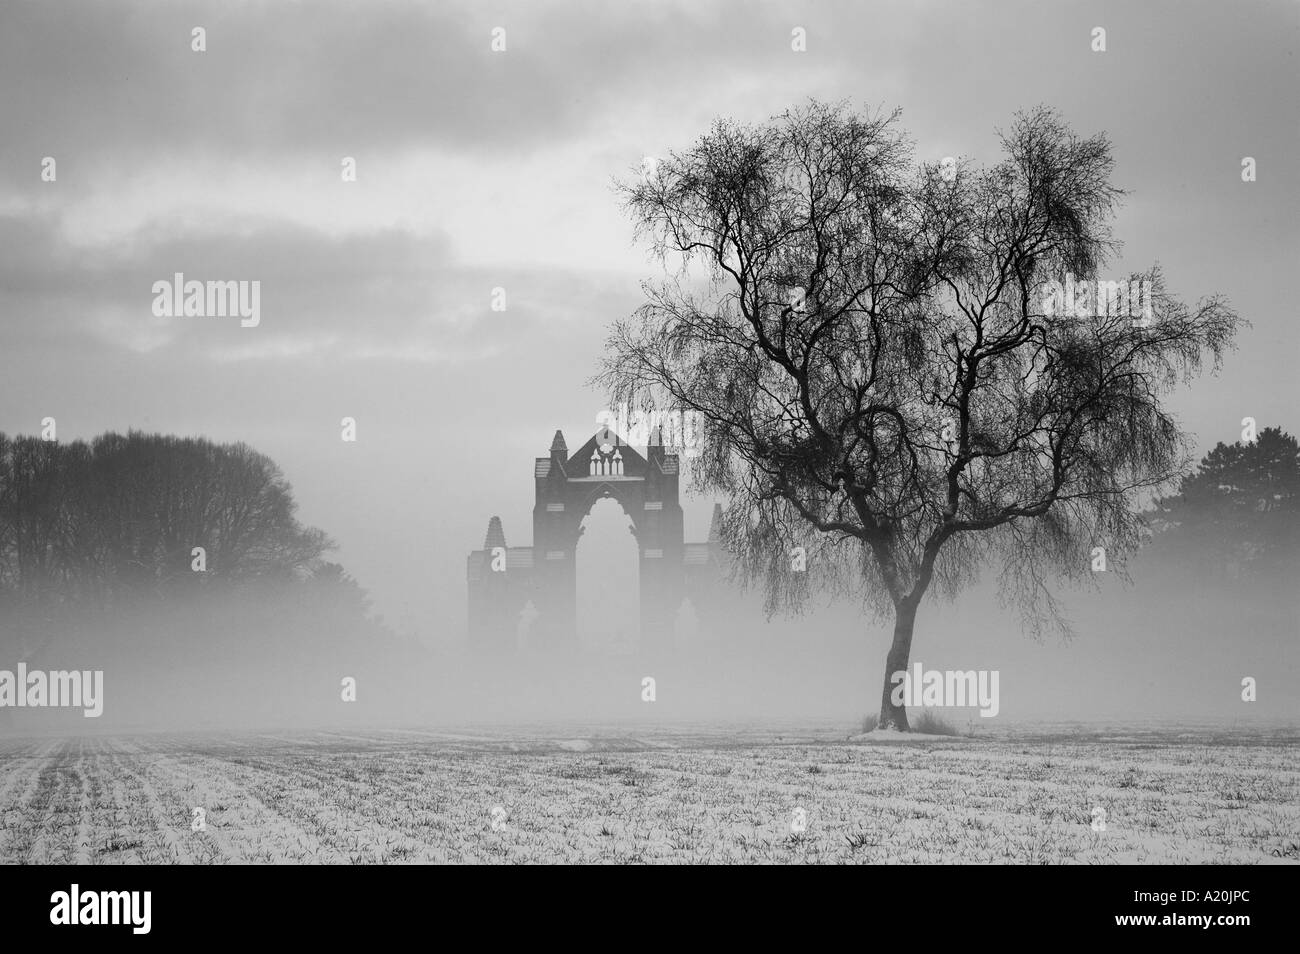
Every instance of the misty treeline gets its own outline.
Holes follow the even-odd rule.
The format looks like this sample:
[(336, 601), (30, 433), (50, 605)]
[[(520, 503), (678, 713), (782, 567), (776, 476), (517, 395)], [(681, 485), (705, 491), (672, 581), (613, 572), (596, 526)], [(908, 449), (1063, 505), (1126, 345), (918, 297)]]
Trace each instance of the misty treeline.
[[(6, 599), (38, 602), (76, 600), (94, 601), (101, 606), (145, 595), (164, 599), (175, 587), (193, 587), (217, 581), (295, 580), (326, 570), (322, 555), (333, 545), (323, 532), (298, 523), (290, 487), (272, 460), (242, 444), (220, 445), (201, 439), (132, 433), (64, 444), (32, 437), (0, 438), (0, 590)], [(201, 572), (194, 569), (194, 548), (203, 547), (206, 566)]]
[(273, 460), (243, 444), (219, 444), (202, 439), (131, 432), (66, 443), (0, 434), (0, 648), (9, 667), (18, 661), (81, 668), (131, 661), (182, 668), (231, 661), (290, 666), (315, 660), (358, 661), (393, 649), (397, 640), (373, 614), (364, 590), (339, 565), (323, 558), (335, 546), (324, 532), (299, 522), (290, 485)]
[(1144, 566), (1207, 581), (1231, 580), (1236, 585), (1258, 582), (1268, 584), (1294, 580), (1300, 553), (1300, 442), (1278, 427), (1264, 427), (1253, 440), (1240, 440), (1232, 444), (1218, 443), (1179, 484), (1177, 493), (1159, 500), (1145, 518), (1153, 533), (1152, 545), (1145, 550)]

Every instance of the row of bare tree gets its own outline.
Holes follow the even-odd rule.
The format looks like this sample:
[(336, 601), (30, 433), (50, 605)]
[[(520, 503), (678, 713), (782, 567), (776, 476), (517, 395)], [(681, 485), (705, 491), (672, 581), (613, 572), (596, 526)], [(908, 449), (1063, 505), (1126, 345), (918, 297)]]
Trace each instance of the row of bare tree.
[[(206, 440), (130, 432), (126, 435), (107, 433), (90, 442), (56, 443), (32, 437), (0, 437), (0, 603), (10, 607), (89, 602), (104, 608), (123, 598), (164, 595), (172, 587), (200, 585), (208, 580), (294, 579), (322, 568), (321, 555), (333, 545), (323, 532), (298, 523), (290, 486), (273, 461), (243, 444), (219, 445)], [(195, 547), (203, 547), (205, 569), (195, 571)]]

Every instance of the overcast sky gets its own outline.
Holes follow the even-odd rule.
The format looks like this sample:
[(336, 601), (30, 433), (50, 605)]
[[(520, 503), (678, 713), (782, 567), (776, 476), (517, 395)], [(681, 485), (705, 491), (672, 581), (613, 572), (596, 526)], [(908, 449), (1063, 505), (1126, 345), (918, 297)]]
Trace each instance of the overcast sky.
[[(497, 513), (513, 546), (531, 537), (532, 463), (562, 427), (574, 449), (593, 431), (602, 396), (586, 389), (609, 322), (638, 306), (640, 280), (658, 274), (616, 203), (611, 180), (633, 174), (644, 156), (688, 145), (719, 114), (756, 122), (812, 96), (877, 108), (899, 106), (920, 158), (997, 161), (995, 133), (1019, 109), (1041, 102), (1057, 107), (1081, 135), (1105, 130), (1114, 142), (1116, 185), (1132, 191), (1115, 226), (1126, 247), (1115, 271), (1162, 263), (1171, 289), (1188, 301), (1219, 291), (1253, 324), (1218, 379), (1206, 378), (1174, 404), (1202, 448), (1237, 439), (1245, 415), (1295, 431), (1297, 334), (1292, 292), (1298, 255), (1300, 124), (1296, 53), (1300, 8), (1295, 2), (993, 3), (799, 3), (105, 3), (4, 3), (0, 16), (0, 431), (29, 434), (54, 415), (62, 441), (130, 427), (248, 442), (279, 462), (294, 486), (303, 518), (340, 542), (338, 557), (370, 590), (388, 620), (433, 642), (459, 639), (464, 629), (464, 558)], [(154, 317), (151, 285), (174, 275), (262, 282), (261, 324)], [(688, 511), (688, 538), (704, 538), (710, 501)], [(358, 419), (358, 443), (340, 442), (341, 417)], [(357, 182), (341, 182), (342, 157), (356, 158)], [(490, 310), (492, 288), (506, 288), (507, 311)], [(1241, 181), (1244, 156), (1256, 158), (1258, 181)], [(193, 27), (206, 29), (206, 53), (191, 50)], [(807, 52), (791, 51), (793, 28), (805, 28)], [(45, 156), (57, 160), (57, 181), (40, 179)], [(1105, 28), (1107, 51), (1093, 53), (1091, 31)], [(506, 29), (506, 52), (491, 51), (495, 27)]]

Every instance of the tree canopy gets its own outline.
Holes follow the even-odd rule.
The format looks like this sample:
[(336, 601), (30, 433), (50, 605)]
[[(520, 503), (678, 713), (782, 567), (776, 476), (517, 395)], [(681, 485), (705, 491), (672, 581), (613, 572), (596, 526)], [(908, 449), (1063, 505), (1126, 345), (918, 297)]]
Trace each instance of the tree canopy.
[(1295, 438), (1278, 427), (1265, 427), (1253, 441), (1240, 440), (1230, 445), (1220, 442), (1203, 457), (1195, 471), (1182, 479), (1176, 494), (1160, 499), (1150, 517), (1157, 530), (1155, 549), (1163, 553), (1174, 553), (1182, 563), (1220, 575), (1245, 576), (1294, 560), (1300, 550), (1300, 447)]
[[(114, 598), (194, 581), (300, 577), (314, 569), (332, 544), (323, 532), (299, 524), (290, 486), (274, 462), (243, 444), (220, 445), (204, 440), (133, 432), (126, 435), (107, 433), (90, 442), (56, 443), (32, 437), (9, 438), (0, 433), (0, 593), (35, 599)], [(206, 574), (191, 572), (193, 547), (205, 548)]]
[[(322, 531), (299, 523), (290, 485), (272, 460), (245, 445), (133, 432), (104, 434), (89, 442), (56, 443), (33, 437), (0, 437), (0, 644), (30, 659), (48, 651), (84, 661), (87, 645), (101, 650), (135, 645), (135, 655), (148, 658), (150, 641), (165, 638), (197, 664), (218, 648), (228, 654), (259, 653), (263, 658), (273, 644), (287, 653), (316, 652), (383, 629), (370, 615), (365, 591), (339, 565), (323, 559), (333, 544)], [(203, 548), (202, 564), (196, 564), (195, 547)]]

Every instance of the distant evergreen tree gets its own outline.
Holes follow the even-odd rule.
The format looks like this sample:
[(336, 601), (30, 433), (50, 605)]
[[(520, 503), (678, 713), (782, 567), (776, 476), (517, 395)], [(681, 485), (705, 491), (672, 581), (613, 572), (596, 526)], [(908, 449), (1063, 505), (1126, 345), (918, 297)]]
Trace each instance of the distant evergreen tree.
[(1159, 500), (1152, 516), (1156, 552), (1197, 568), (1237, 578), (1290, 564), (1300, 551), (1300, 445), (1294, 437), (1276, 427), (1263, 429), (1253, 443), (1219, 444), (1204, 457), (1195, 471), (1182, 480), (1177, 495)]

